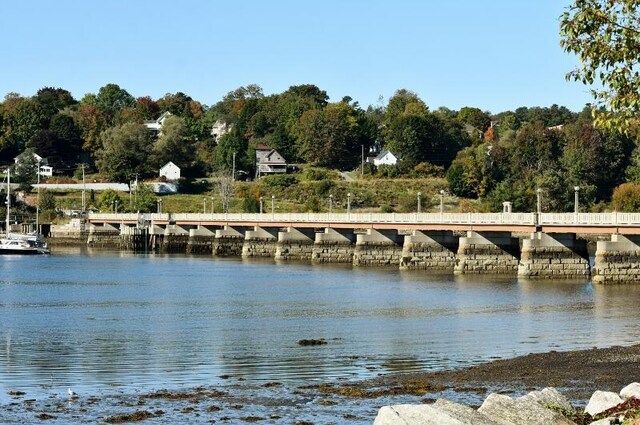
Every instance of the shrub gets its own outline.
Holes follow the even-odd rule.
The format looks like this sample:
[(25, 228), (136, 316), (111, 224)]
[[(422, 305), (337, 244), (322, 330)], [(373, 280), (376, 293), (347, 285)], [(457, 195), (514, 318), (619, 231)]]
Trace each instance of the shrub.
[(414, 167), (411, 173), (413, 177), (444, 177), (444, 166), (437, 166), (432, 164), (428, 162), (421, 162)]
[(636, 183), (624, 183), (615, 188), (613, 192), (612, 201), (613, 208), (618, 211), (632, 212), (640, 210), (640, 184)]
[(262, 179), (268, 187), (281, 188), (285, 188), (298, 183), (298, 179), (293, 175), (283, 174), (267, 176)]
[(335, 183), (333, 180), (329, 180), (325, 179), (318, 182), (317, 189), (317, 194), (320, 195), (324, 195), (328, 193), (329, 191), (335, 187)]
[(244, 212), (251, 213), (258, 213), (260, 210), (260, 205), (259, 201), (255, 196), (251, 195), (246, 195), (243, 199), (242, 207)]
[(322, 168), (312, 167), (308, 167), (303, 170), (302, 175), (302, 179), (310, 181), (316, 181), (329, 179), (333, 179), (339, 177), (335, 171)]

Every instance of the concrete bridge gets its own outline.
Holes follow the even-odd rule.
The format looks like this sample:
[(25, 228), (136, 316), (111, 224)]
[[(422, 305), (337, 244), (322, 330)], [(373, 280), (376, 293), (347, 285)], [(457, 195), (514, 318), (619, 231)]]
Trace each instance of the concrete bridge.
[[(586, 279), (592, 274), (594, 282), (640, 282), (640, 213), (615, 213), (604, 213), (378, 213), (190, 214), (89, 214), (87, 242), (91, 245), (113, 245), (130, 249), (147, 249), (166, 252), (209, 253), (219, 256), (272, 257), (279, 261), (300, 260), (316, 262), (342, 262), (360, 266), (396, 265), (404, 269), (416, 269), (463, 274), (481, 273), (496, 274), (512, 274), (535, 279)], [(594, 267), (591, 271), (585, 239), (576, 238), (578, 234), (600, 235), (607, 241), (598, 241)]]

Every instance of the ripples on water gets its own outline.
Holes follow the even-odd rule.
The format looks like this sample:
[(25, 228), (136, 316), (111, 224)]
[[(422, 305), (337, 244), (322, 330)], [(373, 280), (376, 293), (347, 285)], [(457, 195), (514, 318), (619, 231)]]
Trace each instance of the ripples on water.
[[(640, 289), (633, 286), (594, 287), (588, 282), (536, 282), (477, 277), (429, 276), (421, 272), (297, 264), (278, 265), (273, 263), (180, 256), (140, 256), (106, 253), (94, 255), (56, 255), (35, 258), (5, 257), (0, 259), (0, 398), (10, 389), (46, 393), (47, 385), (72, 386), (88, 393), (102, 388), (137, 389), (222, 384), (221, 376), (241, 377), (248, 383), (278, 381), (294, 385), (340, 379), (355, 380), (384, 373), (451, 368), (524, 353), (633, 343), (637, 341)], [(317, 347), (300, 347), (298, 339), (326, 338), (329, 344)]]

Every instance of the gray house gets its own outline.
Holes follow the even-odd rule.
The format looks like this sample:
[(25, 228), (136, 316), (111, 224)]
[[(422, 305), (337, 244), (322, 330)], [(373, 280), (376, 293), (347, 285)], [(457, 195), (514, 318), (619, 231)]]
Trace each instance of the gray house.
[(255, 159), (256, 179), (266, 175), (279, 174), (285, 174), (287, 171), (287, 164), (285, 159), (275, 150), (263, 145), (261, 145), (255, 148)]

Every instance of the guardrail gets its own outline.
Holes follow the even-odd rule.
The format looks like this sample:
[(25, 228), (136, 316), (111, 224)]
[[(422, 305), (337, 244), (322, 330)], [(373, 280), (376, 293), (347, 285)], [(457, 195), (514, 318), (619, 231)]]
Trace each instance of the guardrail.
[(583, 226), (640, 226), (640, 213), (630, 213), (613, 212), (609, 213), (540, 213), (536, 223), (536, 213), (379, 213), (262, 213), (219, 213), (171, 214), (167, 213), (159, 214), (137, 214), (133, 213), (119, 214), (111, 214), (89, 213), (88, 217), (89, 221), (128, 222), (133, 222), (141, 219), (155, 221), (197, 222), (211, 222), (288, 223), (313, 223), (374, 224), (378, 223), (395, 224), (470, 224), (537, 225), (548, 226), (560, 225)]
[(306, 213), (282, 213), (272, 214), (268, 213), (258, 214), (254, 213), (204, 214), (200, 213), (195, 214), (103, 214), (89, 213), (89, 221), (135, 221), (141, 218), (145, 220), (160, 221), (193, 222), (221, 221), (228, 222), (297, 223), (357, 223), (373, 224), (377, 223), (400, 224), (406, 223), (435, 224), (498, 224), (531, 225), (535, 224), (535, 213), (529, 213), (435, 213)]

